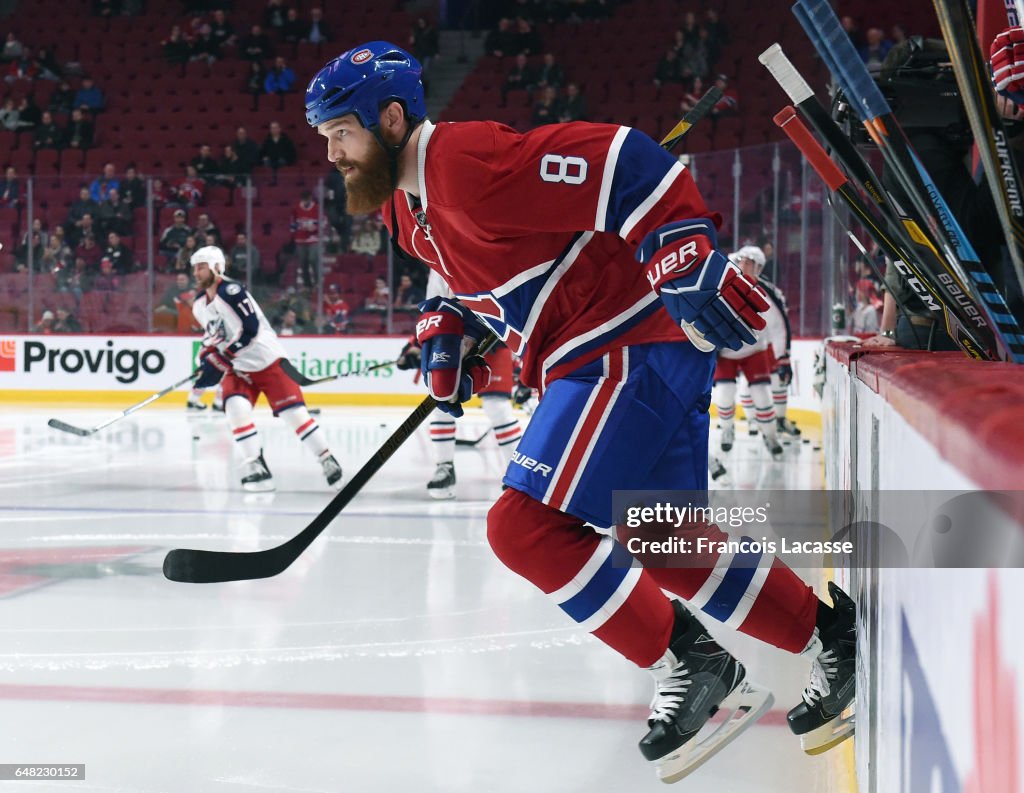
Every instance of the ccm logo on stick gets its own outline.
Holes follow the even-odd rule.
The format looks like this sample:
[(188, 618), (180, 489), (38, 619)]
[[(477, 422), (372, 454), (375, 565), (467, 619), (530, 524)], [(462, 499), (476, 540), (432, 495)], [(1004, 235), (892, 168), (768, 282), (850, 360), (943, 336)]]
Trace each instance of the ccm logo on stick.
[(516, 451), (517, 452), (513, 452), (512, 462), (523, 467), (528, 470), (534, 471), (546, 477), (553, 471), (551, 467)]
[(648, 266), (646, 274), (652, 288), (657, 289), (665, 279), (683, 276), (697, 264), (701, 259), (698, 241), (694, 239), (690, 239), (675, 250), (668, 253), (659, 260), (653, 262)]

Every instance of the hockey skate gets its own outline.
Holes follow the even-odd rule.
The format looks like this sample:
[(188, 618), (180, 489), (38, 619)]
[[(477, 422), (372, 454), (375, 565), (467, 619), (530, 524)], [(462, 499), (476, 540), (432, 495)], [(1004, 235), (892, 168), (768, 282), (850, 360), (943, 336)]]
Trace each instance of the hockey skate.
[(456, 477), (454, 469), (454, 464), (451, 462), (442, 462), (438, 464), (433, 476), (427, 485), (428, 494), (433, 498), (438, 500), (451, 499), (455, 499), (455, 491)]
[(275, 486), (270, 471), (266, 464), (261, 451), (258, 457), (243, 462), (242, 488), (249, 492), (262, 492), (274, 490)]
[(225, 410), (223, 402), (219, 402), (215, 400), (212, 406), (212, 411), (216, 413), (225, 413)]
[(802, 695), (803, 701), (787, 713), (787, 720), (793, 733), (800, 736), (802, 750), (811, 755), (823, 753), (852, 735), (855, 727), (855, 682), (856, 638), (855, 603), (833, 583), (829, 581), (828, 588), (835, 614), (835, 623), (822, 633), (816, 628), (811, 644), (803, 654), (814, 654), (810, 680)]
[(765, 447), (771, 455), (773, 459), (777, 460), (781, 458), (783, 454), (783, 448), (775, 434), (776, 433), (762, 432), (762, 436)]
[(328, 486), (338, 489), (342, 478), (342, 468), (333, 455), (328, 454), (321, 462), (322, 467)]
[(207, 407), (201, 400), (194, 398), (190, 395), (186, 404), (186, 410), (190, 412), (201, 412), (207, 410)]
[(650, 668), (657, 686), (648, 723), (650, 730), (639, 743), (640, 752), (654, 765), (658, 778), (667, 784), (679, 781), (716, 754), (768, 711), (774, 700), (770, 692), (745, 680), (745, 668), (712, 639), (698, 620), (677, 601), (673, 601), (675, 622), (669, 647), (662, 659)]
[(790, 420), (784, 417), (780, 417), (776, 419), (777, 429), (779, 433), (792, 438), (799, 438), (801, 435), (801, 430)]
[(715, 481), (727, 475), (727, 470), (720, 460), (715, 455), (709, 455), (709, 474), (712, 480)]
[(723, 452), (728, 452), (733, 448), (735, 437), (735, 427), (732, 423), (723, 427), (721, 434), (721, 448)]

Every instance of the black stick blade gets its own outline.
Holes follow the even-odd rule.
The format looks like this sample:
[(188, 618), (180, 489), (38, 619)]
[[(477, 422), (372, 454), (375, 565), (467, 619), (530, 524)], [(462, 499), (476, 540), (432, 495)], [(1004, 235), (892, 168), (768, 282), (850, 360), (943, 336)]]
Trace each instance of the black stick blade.
[(217, 583), (273, 577), (287, 568), (292, 559), (275, 552), (277, 548), (247, 553), (213, 551), (194, 549), (173, 549), (166, 556), (163, 563), (163, 574), (169, 580), (182, 583)]
[(73, 434), (83, 437), (88, 436), (93, 433), (89, 430), (79, 428), (56, 419), (50, 419), (48, 422), (48, 426), (52, 428)]

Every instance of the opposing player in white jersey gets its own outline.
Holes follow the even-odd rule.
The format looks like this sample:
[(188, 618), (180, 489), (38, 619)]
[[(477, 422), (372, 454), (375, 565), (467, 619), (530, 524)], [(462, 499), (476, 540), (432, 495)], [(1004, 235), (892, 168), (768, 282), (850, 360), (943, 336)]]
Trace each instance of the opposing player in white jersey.
[(286, 353), (258, 304), (242, 285), (224, 276), (225, 258), (221, 248), (208, 245), (195, 252), (190, 260), (199, 291), (193, 304), (193, 313), (204, 332), (203, 346), (198, 357), (201, 373), (195, 384), (196, 388), (210, 388), (223, 380), (225, 412), (243, 460), (242, 488), (249, 491), (274, 490), (272, 475), (265, 461), (258, 433), (253, 420), (253, 407), (261, 394), (265, 394), (275, 416), (282, 418), (320, 463), (329, 486), (339, 486), (342, 476), (341, 467), (331, 453), (315, 419), (309, 415), (300, 386), (285, 373), (280, 364)]
[[(522, 429), (512, 409), (511, 396), (514, 387), (511, 354), (507, 347), (502, 346), (488, 355), (487, 360), (491, 370), (491, 383), (479, 393), (484, 410), (489, 420), (506, 465), (511, 462), (517, 444), (522, 434)], [(436, 470), (427, 485), (427, 494), (436, 499), (455, 499), (456, 475), (454, 465), (456, 418), (449, 413), (436, 408), (429, 420), (431, 444)], [(420, 368), (420, 349), (414, 337), (403, 349), (397, 365), (400, 370)], [(438, 273), (431, 271), (427, 284), (426, 299), (437, 297), (451, 298), (452, 292)]]
[[(723, 348), (719, 350), (714, 377), (713, 400), (716, 406), (721, 430), (721, 446), (723, 451), (729, 452), (734, 444), (735, 428), (735, 407), (737, 391), (737, 377), (741, 373), (745, 376), (753, 403), (752, 420), (761, 432), (765, 445), (773, 457), (778, 458), (783, 451), (778, 439), (770, 382), (774, 359), (766, 329), (754, 330), (755, 341), (743, 344), (738, 350)], [(757, 273), (765, 264), (764, 252), (754, 246), (745, 246), (729, 257), (751, 281), (757, 282)]]
[[(760, 277), (766, 260), (763, 252), (758, 246), (745, 246), (740, 252), (747, 251), (754, 264), (759, 285), (767, 296), (771, 308), (763, 315), (767, 325), (760, 333), (767, 338), (773, 357), (770, 385), (778, 433), (794, 438), (800, 437), (802, 431), (787, 417), (788, 401), (788, 391), (793, 375), (791, 363), (791, 329), (788, 317), (788, 309), (784, 294), (775, 284)], [(752, 415), (755, 408), (753, 399), (747, 387), (740, 392), (739, 400), (748, 416)]]

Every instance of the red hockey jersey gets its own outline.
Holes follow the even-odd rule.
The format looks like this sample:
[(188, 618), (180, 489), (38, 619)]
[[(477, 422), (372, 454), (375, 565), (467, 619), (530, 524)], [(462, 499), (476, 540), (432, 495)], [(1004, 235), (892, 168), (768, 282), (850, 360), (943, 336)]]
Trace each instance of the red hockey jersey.
[[(706, 216), (719, 225), (721, 217), (708, 211), (687, 169), (646, 135), (626, 127), (581, 122), (546, 126), (524, 134), (494, 122), (424, 123), (418, 146), (419, 200), (399, 191), (395, 196), (401, 248), (439, 272), (461, 302), (473, 310), (523, 360), (522, 382), (539, 387), (621, 345), (685, 339), (644, 276), (644, 268), (634, 258), (635, 249), (647, 234), (665, 223)], [(383, 219), (391, 225), (391, 206), (384, 206)]]

